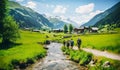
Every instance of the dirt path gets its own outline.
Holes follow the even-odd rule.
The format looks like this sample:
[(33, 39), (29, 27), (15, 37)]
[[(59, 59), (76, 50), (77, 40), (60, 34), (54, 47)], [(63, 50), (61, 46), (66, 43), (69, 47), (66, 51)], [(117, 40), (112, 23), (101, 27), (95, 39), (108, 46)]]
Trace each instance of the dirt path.
[[(87, 52), (89, 52), (96, 56), (102, 56), (108, 58), (110, 58), (116, 60), (120, 60), (120, 55), (107, 52), (108, 51), (102, 51), (93, 49), (87, 48), (83, 48), (81, 49)], [(76, 47), (72, 48), (75, 50), (78, 50), (78, 48)]]

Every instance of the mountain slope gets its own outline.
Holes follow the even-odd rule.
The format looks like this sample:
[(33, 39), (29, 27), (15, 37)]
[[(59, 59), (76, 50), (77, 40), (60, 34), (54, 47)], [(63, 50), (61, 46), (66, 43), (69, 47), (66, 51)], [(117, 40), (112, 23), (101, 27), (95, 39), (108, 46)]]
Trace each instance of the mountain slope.
[(107, 16), (111, 13), (118, 9), (120, 5), (120, 2), (118, 3), (109, 9), (104, 12), (97, 15), (91, 19), (91, 20), (81, 26), (92, 26), (96, 24), (97, 22), (101, 20)]
[(52, 28), (56, 29), (59, 29), (63, 28), (64, 25), (67, 24), (67, 23), (57, 18), (55, 18), (49, 17), (48, 19), (52, 24), (53, 22), (54, 27)]
[(107, 25), (113, 25), (114, 23), (115, 27), (120, 27), (120, 3), (119, 1), (119, 6), (112, 12), (109, 14), (104, 18), (97, 22), (94, 26), (98, 26), (96, 27), (101, 26), (109, 24)]
[(11, 1), (9, 1), (9, 5), (8, 3), (10, 11), (10, 15), (12, 15), (21, 28), (28, 27), (36, 28), (47, 27), (53, 27), (53, 24), (49, 22), (49, 20), (42, 15), (36, 12), (29, 8), (22, 6), (19, 4), (15, 2)]

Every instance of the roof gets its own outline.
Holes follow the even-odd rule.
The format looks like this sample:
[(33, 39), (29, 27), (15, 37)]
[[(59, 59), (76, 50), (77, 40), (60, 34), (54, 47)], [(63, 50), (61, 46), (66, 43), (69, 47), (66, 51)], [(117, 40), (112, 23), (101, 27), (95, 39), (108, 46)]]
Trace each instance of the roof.
[(98, 30), (98, 28), (96, 27), (92, 27), (92, 30)]

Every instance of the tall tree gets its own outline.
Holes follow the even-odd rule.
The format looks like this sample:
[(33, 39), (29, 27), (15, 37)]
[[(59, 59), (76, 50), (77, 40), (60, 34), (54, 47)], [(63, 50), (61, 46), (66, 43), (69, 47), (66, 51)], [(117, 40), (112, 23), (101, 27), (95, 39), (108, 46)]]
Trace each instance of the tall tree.
[(68, 32), (68, 28), (66, 24), (64, 26), (64, 33), (67, 33)]
[(7, 13), (7, 1), (9, 0), (0, 0), (0, 36), (3, 31), (3, 26), (4, 22), (3, 21)]
[(14, 21), (13, 17), (9, 16), (7, 16), (4, 20), (4, 26), (3, 24), (4, 29), (2, 35), (2, 42), (6, 44), (6, 43), (13, 42), (19, 37), (19, 33), (18, 26), (16, 23), (16, 21)]
[[(3, 46), (7, 44), (9, 45), (9, 43), (14, 41), (19, 37), (19, 33), (18, 26), (12, 17), (7, 14), (9, 14), (7, 6), (8, 0), (0, 0), (0, 8), (1, 6), (0, 11), (0, 34), (2, 38), (2, 42)], [(7, 46), (6, 45), (6, 47), (7, 47)]]
[(69, 24), (69, 33), (72, 33), (73, 29), (73, 28), (72, 24)]

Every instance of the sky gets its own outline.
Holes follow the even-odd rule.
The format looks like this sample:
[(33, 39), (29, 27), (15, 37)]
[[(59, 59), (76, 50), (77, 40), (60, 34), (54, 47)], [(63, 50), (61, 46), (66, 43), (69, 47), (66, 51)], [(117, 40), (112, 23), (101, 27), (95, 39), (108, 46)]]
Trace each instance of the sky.
[(75, 22), (80, 25), (81, 25), (87, 22), (91, 19), (96, 15), (103, 12), (111, 7), (120, 1), (120, 0), (13, 0), (11, 1), (15, 1), (21, 4), (22, 5), (30, 8), (41, 14), (44, 14), (48, 16), (52, 16), (53, 17), (58, 16), (63, 20), (69, 19)]

